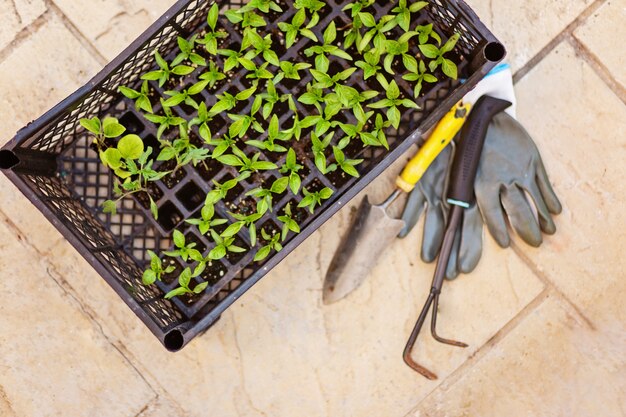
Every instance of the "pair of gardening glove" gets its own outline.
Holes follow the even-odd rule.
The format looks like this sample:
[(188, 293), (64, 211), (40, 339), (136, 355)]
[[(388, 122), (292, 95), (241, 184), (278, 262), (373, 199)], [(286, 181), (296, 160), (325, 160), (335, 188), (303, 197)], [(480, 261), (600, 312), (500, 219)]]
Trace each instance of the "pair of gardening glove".
[[(506, 219), (520, 238), (531, 246), (538, 247), (542, 242), (542, 233), (555, 234), (556, 228), (552, 216), (561, 212), (561, 205), (549, 181), (539, 152), (531, 137), (515, 118), (515, 99), (510, 68), (504, 63), (492, 71), (463, 101), (474, 102), (482, 95), (488, 95), (514, 103), (507, 110), (494, 116), (489, 126), (474, 185), (476, 198), (476, 203), (465, 211), (462, 225), (457, 232), (446, 272), (447, 279), (456, 278), (459, 273), (468, 273), (474, 270), (480, 259), (482, 252), (483, 225), (486, 224), (489, 231), (499, 245), (504, 248), (508, 247), (511, 240)], [(446, 220), (449, 209), (446, 199), (447, 183), (453, 158), (453, 146), (448, 146), (434, 161), (410, 195), (402, 217), (406, 225), (399, 236), (404, 238), (416, 224), (421, 214), (425, 211), (425, 220), (421, 256), (424, 261), (429, 263), (435, 260), (440, 250), (446, 226)]]

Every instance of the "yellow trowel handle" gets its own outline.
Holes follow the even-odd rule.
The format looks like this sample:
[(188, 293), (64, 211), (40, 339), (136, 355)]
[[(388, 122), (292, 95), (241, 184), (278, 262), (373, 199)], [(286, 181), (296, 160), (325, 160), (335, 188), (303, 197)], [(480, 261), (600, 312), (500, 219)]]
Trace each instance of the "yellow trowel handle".
[(400, 175), (396, 180), (396, 185), (405, 192), (411, 192), (417, 183), (422, 177), (431, 164), (436, 158), (451, 141), (461, 128), (469, 113), (471, 105), (459, 102), (441, 119), (434, 129), (432, 134), (419, 150), (417, 154), (409, 161)]

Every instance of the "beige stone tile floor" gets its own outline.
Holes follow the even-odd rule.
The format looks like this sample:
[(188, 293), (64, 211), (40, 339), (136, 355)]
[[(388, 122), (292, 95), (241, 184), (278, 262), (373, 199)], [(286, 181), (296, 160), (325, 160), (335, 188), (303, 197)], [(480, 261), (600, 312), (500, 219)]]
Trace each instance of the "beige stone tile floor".
[[(426, 381), (404, 366), (399, 355), (430, 283), (433, 267), (419, 262), (420, 226), (406, 239), (393, 244), (360, 290), (340, 304), (321, 306), (322, 277), (350, 219), (351, 206), (343, 209), (231, 308), (213, 328), (177, 354), (168, 354), (92, 269), (5, 178), (0, 175), (0, 292), (0, 416), (65, 416), (311, 416), (626, 416), (626, 324), (625, 227), (626, 93), (625, 0), (469, 0), (469, 4), (507, 45), (517, 84), (520, 118), (537, 142), (565, 211), (557, 219), (558, 233), (537, 250), (516, 242), (510, 250), (502, 250), (487, 236), (484, 256), (476, 272), (447, 284), (440, 314), (441, 329), (471, 344), (463, 351), (422, 339), (414, 356), (438, 371), (439, 381)], [(174, 2), (170, 0), (0, 0), (0, 143), (4, 143), (20, 128), (83, 84)], [(399, 161), (364, 191), (377, 200), (386, 194), (403, 162)]]

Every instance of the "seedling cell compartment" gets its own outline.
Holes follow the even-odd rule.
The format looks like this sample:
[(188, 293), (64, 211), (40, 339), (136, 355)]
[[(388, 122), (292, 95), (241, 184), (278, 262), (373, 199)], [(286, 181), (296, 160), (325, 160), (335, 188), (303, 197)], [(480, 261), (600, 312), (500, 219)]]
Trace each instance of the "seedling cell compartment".
[[(361, 178), (343, 177), (337, 173), (325, 177), (316, 170), (312, 160), (305, 161), (306, 178), (302, 179), (302, 185), (311, 188), (327, 186), (336, 192), (312, 215), (299, 209), (301, 233), (290, 238), (283, 250), (262, 263), (252, 263), (254, 252), (218, 261), (202, 278), (210, 282), (206, 292), (190, 302), (183, 298), (163, 299), (164, 294), (176, 286), (176, 280), (149, 287), (141, 284), (141, 276), (148, 261), (146, 250), (161, 251), (171, 248), (171, 231), (199, 210), (213, 178), (219, 181), (238, 175), (232, 167), (213, 165), (201, 169), (185, 166), (179, 178), (155, 183), (152, 192), (158, 198), (159, 220), (155, 221), (150, 214), (148, 205), (136, 198), (125, 198), (115, 215), (101, 213), (101, 204), (111, 196), (114, 174), (100, 162), (97, 154), (90, 146), (89, 134), (79, 124), (80, 118), (107, 115), (117, 116), (130, 132), (140, 135), (148, 145), (158, 150), (155, 128), (136, 111), (132, 102), (116, 92), (120, 85), (138, 87), (140, 75), (154, 67), (152, 53), (156, 47), (168, 61), (175, 55), (177, 36), (188, 38), (206, 25), (206, 16), (212, 2), (201, 0), (180, 0), (142, 35), (88, 83), (41, 117), (24, 128), (0, 151), (0, 168), (99, 273), (168, 349), (176, 351), (212, 325), (222, 312), (415, 143), (503, 57), (504, 49), (468, 6), (460, 0), (432, 0), (420, 18), (432, 22), (437, 32), (447, 37), (456, 32), (462, 35), (457, 45), (459, 74), (467, 80), (463, 83), (446, 79), (434, 85), (418, 102), (422, 109), (405, 111), (399, 131), (388, 134), (390, 150), (366, 148), (348, 157), (366, 159), (359, 169)], [(345, 17), (341, 9), (350, 1), (328, 0), (319, 27), (324, 29), (333, 19), (340, 28)], [(278, 217), (286, 203), (298, 201), (289, 193), (274, 203), (275, 209), (263, 224), (278, 228)], [(250, 178), (241, 184), (233, 203), (245, 205), (245, 193), (256, 186)], [(310, 41), (304, 38), (278, 58), (284, 60), (302, 53)], [(187, 226), (185, 237), (208, 249), (211, 243)], [(233, 88), (244, 89), (242, 77), (235, 75), (230, 83), (222, 83), (216, 94)], [(278, 85), (279, 93), (303, 91), (310, 76), (287, 89), (284, 85)], [(241, 40), (239, 33), (220, 15), (220, 23), (229, 33), (231, 41)], [(386, 13), (394, 6), (386, 1), (374, 4), (378, 17)], [(228, 0), (219, 2), (223, 9), (241, 6), (245, 1)], [(369, 89), (362, 79), (353, 76), (348, 82), (359, 89)], [(399, 77), (394, 77), (407, 98), (412, 88)], [(287, 13), (269, 23), (268, 32), (292, 15)], [(270, 180), (277, 172), (270, 171), (259, 174), (255, 181)], [(214, 133), (226, 131), (228, 122), (213, 124)], [(229, 208), (221, 201), (215, 211), (225, 216)], [(208, 104), (216, 102), (214, 96), (204, 91), (203, 98)], [(162, 95), (164, 89), (152, 82), (153, 94)], [(240, 232), (238, 239), (240, 245), (247, 247), (245, 232)], [(345, 65), (339, 60), (331, 59), (331, 65)], [(297, 103), (303, 116), (309, 113)], [(183, 107), (174, 110), (187, 116)]]

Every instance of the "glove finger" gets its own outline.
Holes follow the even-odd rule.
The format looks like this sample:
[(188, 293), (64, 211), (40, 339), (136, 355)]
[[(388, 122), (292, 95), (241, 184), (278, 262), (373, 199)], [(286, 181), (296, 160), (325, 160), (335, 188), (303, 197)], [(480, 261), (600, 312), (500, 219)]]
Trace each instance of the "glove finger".
[(562, 206), (549, 180), (548, 176), (541, 158), (539, 158), (536, 175), (537, 183), (538, 185), (544, 200), (550, 212), (554, 214), (560, 214), (562, 210)]
[(461, 228), (458, 228), (456, 232), (452, 248), (446, 269), (446, 273), (445, 278), (449, 280), (453, 280), (459, 275), (458, 264), (458, 260), (459, 250), (461, 239)]
[(465, 210), (464, 214), (459, 251), (459, 259), (457, 263), (458, 269), (461, 273), (469, 273), (473, 271), (481, 258), (483, 246), (483, 239), (482, 235), (483, 223), (477, 204), (474, 204), (473, 206)]
[(404, 228), (400, 231), (399, 236), (401, 239), (407, 236), (417, 223), (425, 207), (425, 196), (420, 186), (418, 185), (413, 189), (408, 198), (401, 218), (404, 220), (405, 224)]
[(556, 226), (553, 220), (550, 212), (545, 202), (542, 197), (541, 193), (536, 183), (532, 183), (527, 187), (524, 188), (530, 195), (537, 210), (539, 222), (540, 227), (543, 232), (550, 235), (556, 233)]
[(421, 257), (424, 262), (429, 263), (435, 260), (440, 250), (445, 229), (445, 224), (443, 206), (439, 204), (435, 206), (428, 206), (426, 212), (422, 245)]
[(477, 203), (481, 213), (491, 235), (502, 248), (507, 248), (510, 244), (510, 238), (504, 213), (499, 194), (498, 192), (490, 193), (486, 193), (478, 189), (476, 191)]
[(510, 220), (511, 225), (518, 235), (527, 243), (532, 246), (537, 247), (542, 243), (542, 236), (539, 226), (532, 210), (522, 190), (515, 185), (511, 185), (505, 189), (502, 195), (502, 204)]

